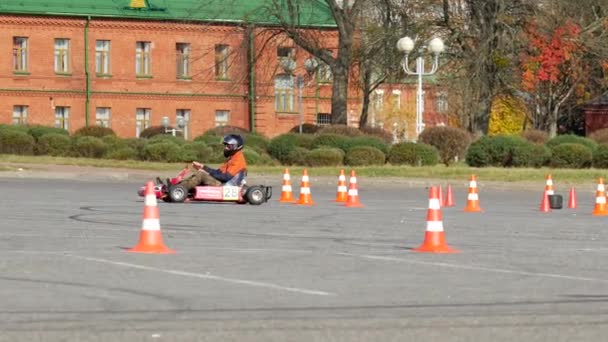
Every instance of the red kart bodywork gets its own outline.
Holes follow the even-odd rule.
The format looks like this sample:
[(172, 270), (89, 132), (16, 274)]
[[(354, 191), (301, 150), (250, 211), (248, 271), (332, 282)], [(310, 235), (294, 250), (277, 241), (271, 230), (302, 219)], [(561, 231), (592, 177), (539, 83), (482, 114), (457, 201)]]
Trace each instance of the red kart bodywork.
[[(249, 187), (245, 185), (237, 186), (230, 185), (212, 186), (198, 186), (188, 193), (181, 185), (177, 185), (189, 173), (189, 168), (185, 168), (175, 177), (168, 180), (172, 186), (168, 190), (166, 184), (156, 184), (154, 188), (155, 194), (157, 198), (167, 202), (200, 201), (230, 202), (234, 202), (242, 204), (247, 203), (258, 205), (270, 199), (273, 189), (269, 186), (255, 186)], [(178, 200), (174, 198), (173, 193), (176, 188), (178, 192), (183, 189), (182, 194)], [(138, 196), (144, 197), (145, 186), (139, 189)]]

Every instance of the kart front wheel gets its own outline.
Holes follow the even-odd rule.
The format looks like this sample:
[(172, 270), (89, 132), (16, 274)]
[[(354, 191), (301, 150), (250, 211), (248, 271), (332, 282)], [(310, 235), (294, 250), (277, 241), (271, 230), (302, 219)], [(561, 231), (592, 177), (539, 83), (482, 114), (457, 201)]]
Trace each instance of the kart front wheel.
[(184, 186), (180, 184), (175, 184), (177, 185), (172, 185), (169, 189), (168, 193), (168, 197), (169, 197), (171, 202), (181, 203), (185, 201), (188, 195), (188, 191), (187, 190)]
[(250, 205), (259, 205), (266, 201), (266, 194), (263, 188), (258, 186), (255, 186), (248, 188), (245, 194), (245, 197)]

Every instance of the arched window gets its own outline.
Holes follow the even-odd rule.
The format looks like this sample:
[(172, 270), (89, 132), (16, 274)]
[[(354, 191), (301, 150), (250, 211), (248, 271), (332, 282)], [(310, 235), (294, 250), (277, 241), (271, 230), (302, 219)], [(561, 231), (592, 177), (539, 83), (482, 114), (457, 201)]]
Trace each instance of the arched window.
[(295, 79), (292, 75), (284, 74), (280, 74), (275, 77), (275, 111), (280, 112), (295, 112)]

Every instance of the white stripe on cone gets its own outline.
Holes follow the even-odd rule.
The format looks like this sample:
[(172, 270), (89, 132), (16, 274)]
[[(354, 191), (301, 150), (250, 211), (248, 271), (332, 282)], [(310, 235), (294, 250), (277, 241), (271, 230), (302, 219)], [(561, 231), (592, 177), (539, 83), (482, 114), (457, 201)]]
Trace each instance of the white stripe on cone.
[(596, 197), (596, 203), (603, 204), (607, 203), (606, 202), (606, 197), (604, 196), (598, 196), (600, 197)]
[(157, 206), (157, 202), (156, 197), (154, 194), (149, 194), (145, 196), (145, 206)]
[(435, 232), (440, 232), (444, 231), (442, 221), (427, 221), (427, 226), (426, 230), (428, 231)]
[(433, 199), (429, 199), (429, 209), (440, 209), (440, 203), (438, 199), (432, 198)]
[(467, 198), (469, 199), (467, 200), (478, 200), (478, 194), (476, 193), (469, 193)]
[(349, 189), (348, 191), (348, 195), (351, 196), (358, 196), (358, 190), (356, 189)]
[(342, 185), (338, 186), (338, 192), (347, 192), (347, 187), (345, 185)]
[(306, 175), (302, 177), (302, 182), (309, 182), (309, 176)]
[(470, 183), (469, 187), (472, 188), (476, 188), (477, 186), (477, 182), (475, 181), (470, 181)]
[(310, 188), (306, 187), (302, 187), (300, 191), (303, 194), (310, 194), (311, 192), (310, 193)]
[(351, 177), (349, 181), (351, 184), (356, 184), (357, 182), (357, 181), (356, 177)]
[(155, 231), (160, 230), (160, 224), (158, 219), (145, 219), (143, 220), (142, 229), (145, 230), (150, 230)]
[(284, 174), (283, 176), (283, 180), (290, 180), (290, 175), (288, 174)]
[(282, 187), (282, 191), (287, 191), (291, 192), (292, 190), (292, 186), (290, 185), (283, 185)]

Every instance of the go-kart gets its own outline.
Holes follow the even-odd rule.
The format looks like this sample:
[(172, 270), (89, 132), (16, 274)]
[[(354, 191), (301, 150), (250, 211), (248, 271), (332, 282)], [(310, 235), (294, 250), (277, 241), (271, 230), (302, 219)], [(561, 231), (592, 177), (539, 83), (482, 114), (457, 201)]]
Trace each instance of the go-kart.
[[(261, 185), (247, 186), (245, 179), (245, 174), (237, 175), (234, 179), (227, 182), (223, 185), (218, 186), (200, 185), (189, 191), (178, 182), (182, 181), (188, 174), (191, 168), (187, 167), (179, 172), (177, 176), (169, 179), (164, 184), (158, 177), (154, 189), (156, 197), (166, 202), (173, 202), (180, 203), (188, 201), (234, 202), (241, 204), (246, 204), (259, 205), (268, 201), (272, 195), (272, 187)], [(144, 197), (145, 186), (138, 190), (138, 196)]]

